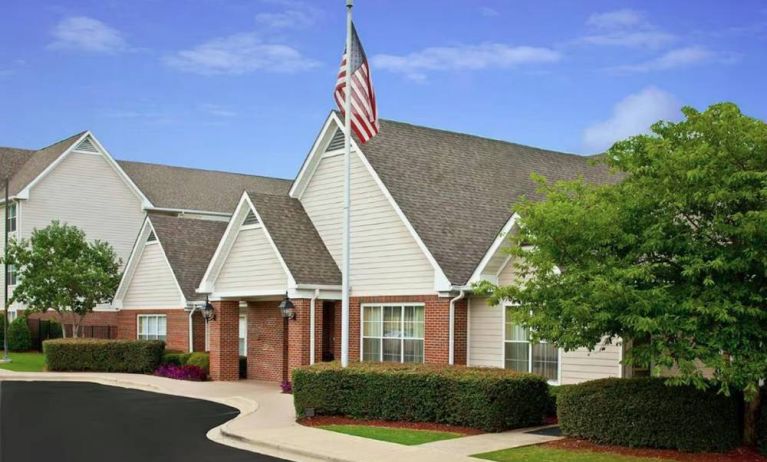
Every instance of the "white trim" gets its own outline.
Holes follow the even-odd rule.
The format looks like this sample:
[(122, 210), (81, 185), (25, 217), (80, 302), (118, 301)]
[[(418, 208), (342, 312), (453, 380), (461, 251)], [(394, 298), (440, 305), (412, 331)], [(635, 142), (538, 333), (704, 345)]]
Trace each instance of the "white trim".
[(492, 259), (506, 240), (508, 234), (519, 219), (519, 215), (515, 212), (504, 225), (487, 251), (482, 258), (472, 274), (469, 283), (476, 283), (483, 279), (482, 275), (486, 269), (487, 266)]
[(256, 297), (264, 297), (268, 296), (283, 297), (285, 293), (285, 288), (273, 288), (271, 289), (247, 290), (216, 292), (210, 293), (209, 299), (212, 301), (218, 301), (226, 299), (238, 299)]
[[(248, 337), (247, 333), (248, 329), (248, 322), (247, 307), (245, 313), (241, 312), (239, 313), (238, 322), (238, 356), (242, 356), (248, 357)], [(244, 341), (244, 351), (245, 349), (244, 356), (239, 350), (240, 331), (239, 328), (240, 326), (239, 321), (244, 318), (245, 322), (244, 327), (245, 325), (244, 334), (242, 338)]]
[[(364, 354), (363, 348), (364, 338), (364, 308), (369, 306), (378, 307), (402, 307), (402, 316), (400, 322), (404, 324), (404, 306), (422, 307), (424, 311), (424, 335), (422, 339), (414, 338), (406, 338), (402, 336), (398, 337), (401, 342), (406, 339), (411, 340), (422, 340), (423, 344), (422, 363), (426, 363), (426, 350), (425, 346), (426, 340), (426, 312), (425, 303), (421, 302), (391, 302), (381, 303), (369, 302), (360, 304), (359, 323), (359, 361), (362, 362)], [(404, 344), (401, 344), (400, 363), (404, 363)], [(383, 339), (386, 337), (378, 337), (381, 341), (381, 349), (383, 348)], [(381, 360), (383, 358), (383, 354), (381, 350)]]
[[(160, 318), (165, 318), (165, 331), (164, 338), (159, 340), (167, 341), (167, 314), (144, 314), (136, 316), (136, 339), (141, 339), (140, 334), (141, 336), (140, 327), (140, 318), (150, 318), (154, 317), (159, 319)], [(156, 336), (158, 337), (160, 336), (159, 331), (159, 321), (158, 324), (158, 328)], [(151, 335), (150, 333), (146, 335)], [(153, 338), (149, 340), (154, 340)]]
[[(187, 301), (180, 286), (176, 275), (168, 259), (159, 237), (151, 222), (151, 218), (147, 216), (138, 237), (134, 245), (120, 283), (113, 299), (113, 305), (117, 308), (123, 308), (124, 302), (127, 292), (134, 277), (140, 260), (144, 250), (148, 245), (159, 245), (163, 259), (172, 277), (179, 296), (179, 306), (185, 309)], [(148, 236), (154, 232), (155, 240), (147, 243)]]
[[(293, 198), (301, 199), (304, 192), (319, 163), (319, 158), (321, 154), (318, 157), (319, 146), (327, 144), (325, 141), (328, 130), (334, 121), (339, 129), (342, 124), (332, 111), (326, 119), (305, 160), (289, 191), (289, 196)], [(344, 153), (343, 149), (340, 153)], [(327, 142), (331, 141), (328, 138)]]
[(191, 209), (172, 208), (168, 208), (156, 207), (152, 206), (145, 209), (148, 211), (165, 212), (174, 213), (178, 213), (182, 215), (186, 214), (203, 215), (208, 215), (224, 217), (230, 217), (233, 215), (231, 213), (210, 211)]

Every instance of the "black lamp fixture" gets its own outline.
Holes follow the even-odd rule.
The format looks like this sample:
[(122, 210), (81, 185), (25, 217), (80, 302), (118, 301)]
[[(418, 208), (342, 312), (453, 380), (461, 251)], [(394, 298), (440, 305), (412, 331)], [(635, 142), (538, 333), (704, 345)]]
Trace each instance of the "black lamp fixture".
[(205, 305), (202, 310), (202, 315), (206, 322), (212, 321), (215, 320), (215, 311), (213, 306), (209, 301), (209, 299), (207, 295)]
[(288, 296), (288, 294), (286, 291), (284, 299), (280, 302), (279, 306), (278, 306), (281, 312), (283, 318), (288, 319), (296, 319), (295, 307), (294, 305)]

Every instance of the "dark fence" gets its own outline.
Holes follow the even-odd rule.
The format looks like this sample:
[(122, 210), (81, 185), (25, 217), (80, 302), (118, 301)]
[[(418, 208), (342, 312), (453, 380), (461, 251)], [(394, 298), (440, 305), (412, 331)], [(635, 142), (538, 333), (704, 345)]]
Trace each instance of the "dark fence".
[[(35, 319), (27, 318), (27, 323), (30, 330), (32, 342), (32, 348), (41, 351), (42, 349), (42, 341), (53, 338), (50, 327), (51, 322), (47, 320)], [(88, 338), (109, 339), (117, 339), (117, 326), (111, 325), (89, 325), (80, 327), (80, 337)], [(63, 326), (67, 337), (72, 337), (73, 324), (66, 324)]]
[[(117, 339), (117, 326), (107, 325), (89, 325), (87, 326), (80, 326), (80, 333), (79, 337), (87, 338), (108, 339)], [(72, 337), (73, 324), (65, 324), (64, 327), (67, 337)]]

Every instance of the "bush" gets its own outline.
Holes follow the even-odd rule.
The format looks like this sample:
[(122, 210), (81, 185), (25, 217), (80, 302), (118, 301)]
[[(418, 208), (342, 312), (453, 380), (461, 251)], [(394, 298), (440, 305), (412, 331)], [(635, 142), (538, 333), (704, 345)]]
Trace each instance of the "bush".
[(239, 359), (239, 378), (244, 379), (248, 378), (247, 377), (247, 357), (245, 356), (240, 356)]
[(207, 373), (199, 367), (191, 365), (162, 364), (155, 370), (154, 375), (169, 378), (180, 380), (197, 381), (205, 381), (207, 378)]
[(57, 339), (63, 337), (63, 329), (61, 323), (52, 319), (47, 322), (49, 323), (48, 330), (48, 339)]
[(545, 414), (546, 417), (557, 417), (557, 397), (561, 390), (570, 385), (560, 385), (558, 386), (549, 386), (549, 392)]
[(190, 354), (182, 352), (176, 351), (166, 351), (162, 356), (161, 361), (161, 365), (170, 364), (180, 366), (185, 364)]
[(498, 431), (541, 424), (548, 396), (546, 380), (541, 377), (498, 369), (434, 366), (429, 365), (356, 363), (344, 369), (336, 362), (295, 369), (292, 375), (295, 408), (299, 416), (305, 415), (307, 410), (312, 410), (317, 415), (340, 415), (359, 418), (421, 422), (432, 422), (471, 427), (489, 431)]
[(91, 339), (57, 339), (43, 341), (43, 350), (46, 357), (48, 371), (86, 371), (109, 372), (151, 373), (159, 366), (164, 350), (164, 342), (157, 340), (113, 340)]
[(560, 428), (565, 435), (587, 439), (597, 443), (636, 447), (666, 448), (687, 451), (725, 451), (738, 446), (740, 442), (738, 399), (717, 394), (713, 389), (702, 391), (690, 386), (668, 386), (662, 378), (612, 379), (593, 380), (559, 390), (557, 403)]
[(196, 366), (200, 368), (206, 372), (206, 374), (209, 373), (209, 354), (205, 352), (194, 352), (189, 355), (184, 364)]
[(32, 342), (31, 333), (27, 324), (27, 321), (25, 317), (19, 317), (10, 323), (8, 330), (8, 349), (12, 351), (29, 351), (32, 347)]

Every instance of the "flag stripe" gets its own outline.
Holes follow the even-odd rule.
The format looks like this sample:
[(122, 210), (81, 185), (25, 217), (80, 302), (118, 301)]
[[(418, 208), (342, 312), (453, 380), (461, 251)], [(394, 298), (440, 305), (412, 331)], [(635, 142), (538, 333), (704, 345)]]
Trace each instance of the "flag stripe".
[(352, 50), (345, 50), (342, 56), (340, 67), (333, 96), (342, 114), (345, 114), (346, 80), (346, 71), (347, 59), (351, 59), (352, 65), (350, 83), (350, 91), (351, 109), (350, 120), (353, 130), (363, 144), (378, 133), (380, 129), (374, 90), (366, 56), (355, 30), (352, 29)]

